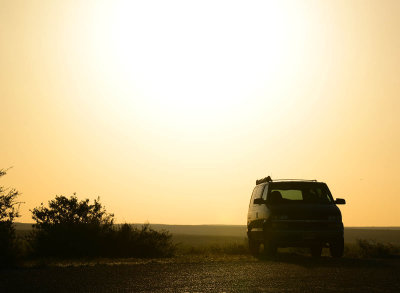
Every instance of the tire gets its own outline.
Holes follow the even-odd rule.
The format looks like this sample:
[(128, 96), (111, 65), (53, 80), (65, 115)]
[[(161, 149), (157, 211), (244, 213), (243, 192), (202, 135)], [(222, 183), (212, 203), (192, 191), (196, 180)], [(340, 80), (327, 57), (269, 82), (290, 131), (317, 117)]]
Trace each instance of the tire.
[(344, 248), (344, 238), (342, 237), (339, 238), (331, 242), (330, 243), (330, 253), (332, 257), (338, 258), (343, 256)]
[(260, 243), (257, 241), (253, 240), (249, 238), (248, 242), (249, 246), (249, 249), (251, 253), (253, 256), (257, 256), (259, 253), (260, 247)]
[(315, 245), (311, 246), (310, 251), (311, 249), (311, 254), (313, 258), (319, 258), (321, 255), (322, 251), (322, 247), (319, 243), (318, 245)]

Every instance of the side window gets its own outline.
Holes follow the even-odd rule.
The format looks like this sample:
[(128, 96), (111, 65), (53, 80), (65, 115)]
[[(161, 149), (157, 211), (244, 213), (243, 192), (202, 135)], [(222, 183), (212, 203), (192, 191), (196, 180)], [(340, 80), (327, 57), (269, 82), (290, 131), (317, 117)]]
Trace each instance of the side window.
[(249, 206), (252, 205), (256, 194), (259, 186), (256, 186), (253, 190), (250, 201)]
[(251, 197), (250, 204), (251, 205), (253, 204), (254, 200), (254, 199), (261, 198), (262, 196), (264, 197), (263, 193), (264, 189), (267, 190), (267, 188), (263, 188), (267, 186), (268, 185), (257, 185), (254, 189)]
[(261, 198), (263, 190), (264, 190), (265, 185), (260, 185), (258, 186), (257, 187), (257, 188), (255, 192), (254, 199), (252, 200), (259, 198)]
[(262, 198), (265, 200), (267, 199), (268, 188), (268, 184), (266, 184), (263, 192)]

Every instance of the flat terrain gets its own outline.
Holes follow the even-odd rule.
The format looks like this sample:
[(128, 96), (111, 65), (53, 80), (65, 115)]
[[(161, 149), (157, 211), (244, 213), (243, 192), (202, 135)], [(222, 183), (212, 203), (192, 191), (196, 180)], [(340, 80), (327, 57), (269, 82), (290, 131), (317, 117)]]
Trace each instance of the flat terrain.
[[(174, 242), (178, 245), (177, 256), (173, 258), (145, 260), (132, 259), (116, 260), (105, 259), (69, 261), (64, 262), (45, 260), (46, 265), (37, 265), (41, 263), (37, 259), (34, 265), (26, 263), (20, 268), (0, 270), (0, 292), (279, 292), (283, 291), (298, 292), (400, 292), (400, 260), (398, 253), (390, 259), (363, 259), (345, 250), (345, 258), (335, 259), (326, 256), (328, 252), (325, 248), (324, 256), (319, 259), (314, 259), (307, 255), (286, 249), (281, 250), (275, 259), (269, 260), (249, 256), (246, 244), (246, 226), (184, 226), (152, 225), (156, 230), (166, 229), (172, 233)], [(358, 256), (360, 247), (350, 246), (358, 239), (368, 239), (383, 243), (400, 244), (400, 228), (345, 228), (346, 247), (355, 249)], [(30, 233), (31, 225), (22, 224), (17, 227), (17, 232), (22, 236)]]
[[(152, 224), (150, 226), (156, 230), (167, 230), (176, 237), (178, 241), (184, 240), (182, 241), (186, 243), (186, 239), (181, 235), (197, 236), (200, 241), (204, 242), (200, 236), (206, 236), (211, 240), (210, 236), (216, 236), (213, 242), (221, 242), (222, 237), (231, 237), (231, 240), (237, 241), (238, 240), (242, 241), (245, 238), (247, 238), (245, 225), (174, 225)], [(371, 240), (383, 243), (390, 243), (400, 245), (400, 227), (345, 227), (344, 232), (345, 241), (348, 243), (354, 243), (358, 239), (362, 239)], [(32, 224), (24, 223), (16, 223), (17, 233), (21, 235), (28, 234), (32, 228)], [(135, 224), (139, 226), (141, 224)]]
[(122, 263), (102, 261), (80, 264), (70, 263), (66, 266), (61, 264), (37, 267), (10, 269), (0, 271), (0, 292), (278, 292), (282, 291), (301, 292), (400, 292), (400, 259), (383, 260), (351, 259), (347, 258), (337, 259), (326, 257), (319, 259), (313, 259), (309, 257), (280, 253), (275, 260), (267, 260), (254, 258), (250, 256), (217, 256), (179, 257), (161, 260), (126, 260)]

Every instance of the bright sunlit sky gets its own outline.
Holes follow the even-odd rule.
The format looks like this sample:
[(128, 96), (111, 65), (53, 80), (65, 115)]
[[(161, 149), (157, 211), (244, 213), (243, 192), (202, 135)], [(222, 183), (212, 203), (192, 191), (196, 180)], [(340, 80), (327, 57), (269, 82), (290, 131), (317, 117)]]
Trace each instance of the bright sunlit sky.
[(0, 168), (14, 167), (0, 181), (0, 185), (15, 187), (21, 191), (21, 222), (32, 222), (29, 210), (59, 195), (71, 196), (75, 191), (80, 199), (99, 197), (108, 211), (114, 213), (117, 222), (143, 222), (173, 224), (245, 224), (249, 200), (256, 179), (264, 177), (317, 179), (327, 183), (335, 197), (345, 198), (348, 205), (341, 207), (344, 224), (348, 226), (400, 226), (399, 206), (400, 202), (400, 1), (204, 1), (34, 1), (0, 0)]

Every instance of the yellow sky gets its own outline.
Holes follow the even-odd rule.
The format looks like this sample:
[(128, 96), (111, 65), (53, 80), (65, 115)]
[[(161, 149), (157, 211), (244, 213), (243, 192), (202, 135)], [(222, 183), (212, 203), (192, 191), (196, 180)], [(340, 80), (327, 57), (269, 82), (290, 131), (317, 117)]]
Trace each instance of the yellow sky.
[(31, 222), (30, 209), (61, 194), (69, 196), (75, 191), (80, 198), (100, 196), (107, 209), (115, 213), (117, 221), (177, 224), (245, 224), (249, 198), (256, 179), (270, 175), (274, 178), (304, 178), (325, 181), (335, 197), (345, 197), (348, 203), (342, 210), (345, 226), (399, 226), (400, 184), (400, 1), (190, 1), (0, 1), (0, 168), (13, 167), (0, 184), (15, 187), (23, 193), (20, 221)]

